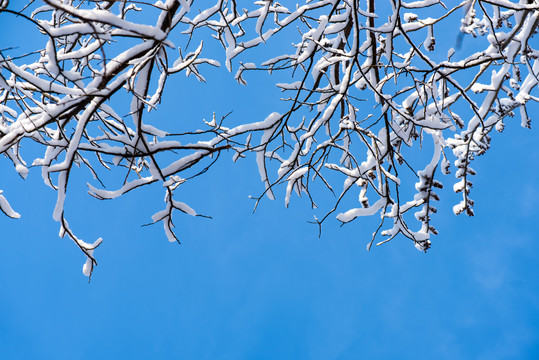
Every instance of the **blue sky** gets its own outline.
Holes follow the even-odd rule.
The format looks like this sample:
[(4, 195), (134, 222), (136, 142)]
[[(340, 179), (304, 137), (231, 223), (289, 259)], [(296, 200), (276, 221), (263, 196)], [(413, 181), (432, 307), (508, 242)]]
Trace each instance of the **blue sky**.
[[(362, 219), (341, 227), (336, 220), (327, 221), (319, 238), (316, 227), (308, 222), (313, 215), (306, 200), (293, 197), (289, 210), (283, 207), (284, 188), (276, 201), (265, 200), (255, 214), (249, 195), (258, 195), (263, 189), (253, 156), (233, 164), (232, 153), (225, 154), (219, 165), (177, 194), (200, 213), (213, 216), (212, 220), (178, 215), (175, 221), (182, 245), (168, 243), (161, 226), (139, 227), (164, 205), (159, 187), (133, 192), (118, 200), (101, 202), (86, 195), (87, 172), (74, 173), (82, 186), (72, 186), (68, 206), (70, 224), (84, 240), (91, 242), (101, 235), (105, 241), (95, 253), (99, 262), (89, 285), (81, 272), (84, 257), (69, 240), (58, 238), (58, 224), (51, 219), (56, 193), (42, 184), (39, 170), (34, 168), (24, 182), (3, 158), (1, 188), (23, 218), (15, 220), (0, 216), (0, 359), (110, 359), (116, 358), (241, 359), (533, 359), (539, 358), (539, 236), (536, 229), (536, 205), (539, 200), (537, 160), (539, 153), (536, 130), (521, 129), (518, 118), (509, 119), (504, 134), (493, 134), (492, 150), (474, 161), (478, 174), (474, 180), (475, 218), (455, 217), (450, 209), (459, 198), (450, 192), (453, 175), (442, 178), (446, 185), (435, 220), (440, 234), (432, 239), (432, 248), (425, 254), (416, 250), (408, 239), (397, 238), (389, 244), (365, 251), (376, 219)], [(275, 109), (279, 92), (268, 87), (270, 80), (250, 81), (250, 88), (240, 87), (227, 72), (207, 69), (208, 85), (202, 85), (179, 74), (172, 82), (154, 121), (182, 121), (196, 127), (215, 110), (220, 115), (232, 110), (235, 120), (262, 118)], [(28, 34), (13, 31), (6, 15), (0, 15), (0, 32), (18, 43)], [(321, 196), (319, 206), (326, 209), (332, 205), (330, 197)], [(537, 115), (539, 107), (534, 105), (528, 113)], [(177, 120), (180, 105), (183, 118)], [(207, 96), (209, 87), (215, 96)]]

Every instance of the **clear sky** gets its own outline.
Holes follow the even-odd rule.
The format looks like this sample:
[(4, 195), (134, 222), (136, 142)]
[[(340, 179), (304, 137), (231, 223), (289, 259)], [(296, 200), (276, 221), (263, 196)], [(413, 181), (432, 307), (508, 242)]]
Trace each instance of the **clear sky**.
[[(306, 200), (293, 197), (289, 209), (283, 208), (284, 188), (276, 201), (265, 200), (255, 213), (249, 195), (259, 195), (263, 189), (253, 156), (232, 164), (233, 153), (225, 154), (217, 166), (178, 193), (180, 199), (213, 220), (178, 215), (174, 218), (182, 245), (167, 242), (161, 226), (139, 227), (164, 205), (159, 187), (132, 192), (120, 199), (104, 202), (86, 196), (87, 171), (78, 171), (68, 199), (69, 224), (88, 243), (101, 236), (105, 240), (95, 253), (99, 263), (89, 285), (82, 273), (83, 255), (69, 240), (57, 237), (59, 225), (51, 219), (56, 193), (43, 184), (39, 169), (32, 169), (26, 181), (19, 178), (7, 159), (1, 159), (0, 187), (22, 219), (0, 218), (0, 359), (496, 359), (539, 359), (539, 240), (536, 208), (539, 201), (538, 132), (521, 128), (517, 117), (508, 120), (504, 134), (493, 133), (492, 149), (473, 162), (478, 174), (474, 179), (475, 218), (455, 217), (450, 208), (459, 200), (452, 192), (453, 174), (442, 178), (446, 184), (435, 220), (441, 234), (432, 238), (432, 247), (426, 254), (416, 250), (409, 240), (401, 237), (368, 252), (365, 248), (377, 219), (362, 219), (341, 227), (336, 220), (327, 221), (319, 238), (317, 226), (307, 223), (313, 215)], [(155, 121), (181, 122), (190, 127), (202, 126), (202, 118), (210, 119), (213, 111), (222, 115), (231, 110), (236, 121), (263, 119), (270, 111), (277, 111), (279, 92), (267, 87), (271, 80), (250, 81), (249, 88), (238, 86), (226, 71), (207, 68), (208, 85), (201, 85), (181, 74), (168, 84), (169, 89), (161, 107), (154, 115)], [(25, 46), (32, 36), (13, 27), (14, 18), (0, 13), (0, 49), (9, 41)], [(320, 193), (319, 208), (330, 209), (333, 199)], [(539, 112), (539, 106), (530, 107), (533, 128)]]

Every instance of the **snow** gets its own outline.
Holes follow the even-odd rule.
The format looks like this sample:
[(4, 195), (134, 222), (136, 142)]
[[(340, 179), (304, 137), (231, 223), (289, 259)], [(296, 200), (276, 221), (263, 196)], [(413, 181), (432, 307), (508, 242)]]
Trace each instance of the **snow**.
[(416, 21), (418, 19), (418, 15), (414, 13), (404, 13), (403, 16), (404, 21), (408, 23), (410, 23)]
[(466, 204), (464, 200), (463, 200), (457, 204), (453, 206), (453, 213), (456, 215), (458, 215), (464, 211), (466, 207)]
[(58, 184), (57, 199), (55, 207), (53, 213), (53, 219), (56, 221), (60, 221), (63, 216), (67, 184), (67, 171), (60, 171), (58, 178)]
[(441, 2), (438, 0), (423, 0), (421, 1), (417, 1), (406, 3), (408, 2), (402, 2), (401, 6), (404, 8), (408, 9), (417, 8), (423, 8), (438, 4)]
[(304, 176), (304, 174), (310, 169), (307, 167), (303, 167), (298, 169), (297, 169), (289, 175), (287, 179), (288, 183), (286, 191), (285, 202), (285, 206), (288, 207), (292, 190), (298, 179)]
[(26, 179), (27, 175), (28, 175), (29, 171), (27, 167), (19, 163), (19, 164), (16, 165), (16, 170), (23, 179)]
[(3, 191), (4, 190), (0, 190), (0, 210), (6, 215), (11, 218), (17, 219), (21, 216), (20, 214), (13, 210), (6, 198), (2, 195)]
[[(83, 268), (82, 270), (84, 275), (88, 277), (91, 275), (93, 268), (93, 260), (89, 257), (88, 256), (83, 266)], [(89, 254), (92, 255), (93, 251), (94, 250), (88, 250)]]
[(345, 212), (346, 213), (341, 213), (337, 215), (337, 219), (342, 222), (349, 222), (360, 216), (371, 216), (379, 211), (387, 204), (387, 200), (385, 198), (381, 198), (375, 202), (372, 206), (365, 208), (357, 208), (351, 209)]
[(192, 216), (196, 216), (197, 214), (193, 209), (186, 204), (185, 203), (173, 200), (173, 206), (179, 210), (187, 214)]

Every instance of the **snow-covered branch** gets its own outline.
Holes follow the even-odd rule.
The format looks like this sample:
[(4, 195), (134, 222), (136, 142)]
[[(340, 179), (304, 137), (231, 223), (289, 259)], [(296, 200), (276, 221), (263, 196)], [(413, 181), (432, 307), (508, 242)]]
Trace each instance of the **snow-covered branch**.
[[(282, 4), (266, 0), (239, 4), (234, 0), (219, 0), (205, 7), (188, 0), (168, 0), (164, 2), (43, 0), (20, 13), (21, 21), (29, 21), (43, 33), (43, 48), (25, 57), (13, 56), (11, 50), (0, 50), (0, 150), (24, 179), (30, 165), (41, 167), (44, 182), (58, 193), (53, 218), (61, 224), (61, 235), (68, 235), (86, 255), (85, 274), (90, 275), (96, 262), (93, 252), (102, 240), (89, 244), (79, 239), (67, 224), (65, 209), (68, 185), (73, 165), (87, 167), (101, 186), (89, 185), (89, 194), (99, 199), (111, 199), (148, 184), (163, 183), (166, 207), (153, 216), (153, 222), (162, 222), (169, 240), (177, 240), (172, 219), (174, 210), (199, 217), (190, 206), (176, 199), (174, 192), (182, 183), (207, 170), (223, 151), (234, 151), (234, 161), (253, 152), (265, 187), (263, 194), (273, 200), (278, 186), (284, 183), (286, 207), (292, 200), (292, 192), (307, 195), (315, 208), (315, 180), (333, 193), (335, 174), (342, 176), (342, 189), (333, 206), (317, 224), (321, 224), (333, 212), (343, 224), (363, 216), (380, 215), (381, 221), (368, 246), (381, 234), (384, 243), (403, 233), (420, 251), (429, 249), (431, 234), (437, 234), (433, 219), (439, 197), (433, 189), (443, 187), (439, 177), (454, 168), (456, 180), (453, 190), (462, 194), (462, 201), (454, 207), (455, 214), (473, 214), (471, 194), (474, 158), (485, 153), (490, 147), (492, 129), (502, 132), (505, 120), (519, 112), (522, 126), (530, 128), (529, 103), (538, 101), (539, 55), (533, 40), (539, 24), (539, 1), (466, 0), (459, 3), (430, 0), (408, 2), (400, 1), (321, 0)], [(158, 108), (169, 77), (181, 72), (205, 81), (200, 71), (220, 66), (219, 60), (205, 57), (205, 45), (216, 40), (223, 46), (225, 66), (240, 84), (246, 85), (250, 73), (259, 70), (293, 79), (275, 84), (284, 92), (282, 111), (230, 129), (214, 118), (203, 131), (191, 132), (181, 128), (171, 133), (145, 123), (146, 113)], [(100, 174), (113, 168), (124, 168), (123, 182), (114, 190), (105, 189)], [(43, 154), (31, 160), (25, 159), (20, 149), (33, 142)], [(11, 218), (20, 216), (0, 194), (0, 209)], [(418, 163), (416, 151), (432, 153), (427, 164)], [(451, 42), (440, 34), (448, 29), (461, 30)], [(257, 50), (268, 57), (258, 65), (250, 57)], [(11, 4), (0, 16), (12, 16), (19, 13)], [(358, 193), (358, 207), (345, 205), (353, 194)], [(463, 38), (474, 43), (473, 50), (462, 48)], [(403, 174), (412, 174), (418, 182), (401, 181)], [(130, 97), (130, 107), (121, 102), (126, 90)], [(214, 38), (192, 41), (211, 32)], [(133, 14), (145, 12), (144, 23)]]

